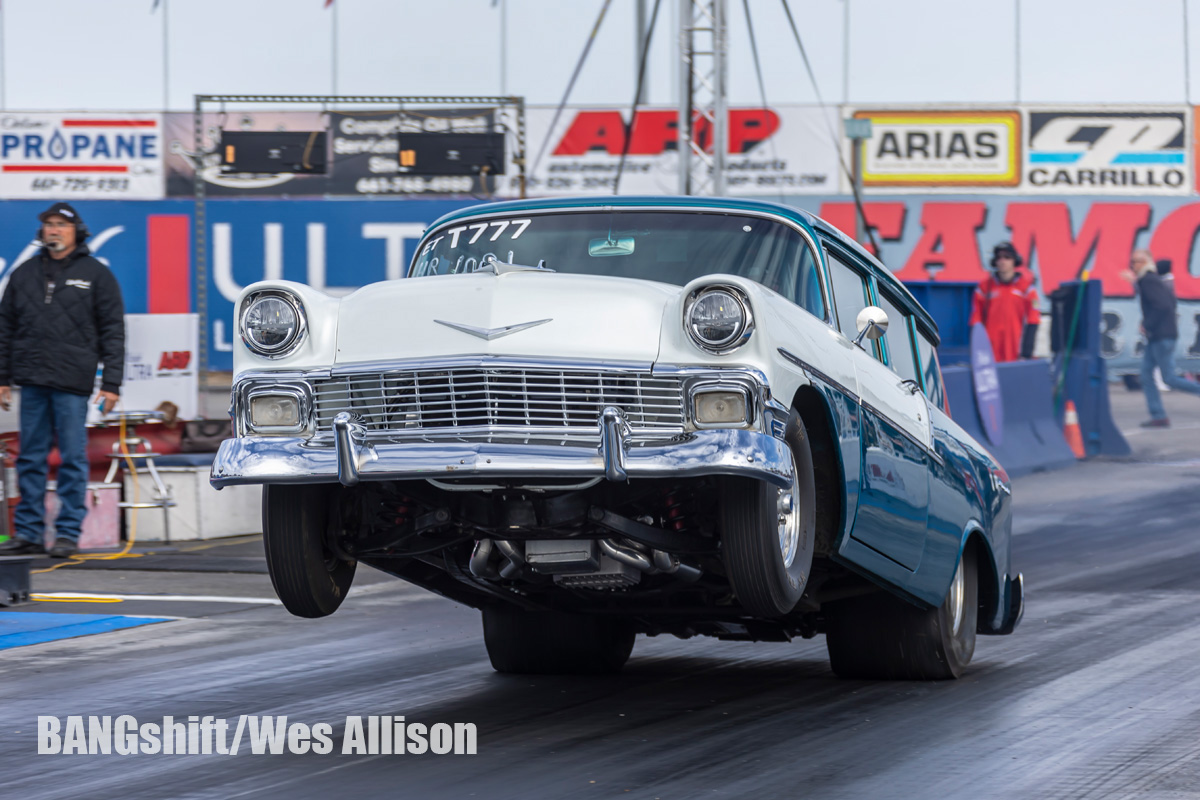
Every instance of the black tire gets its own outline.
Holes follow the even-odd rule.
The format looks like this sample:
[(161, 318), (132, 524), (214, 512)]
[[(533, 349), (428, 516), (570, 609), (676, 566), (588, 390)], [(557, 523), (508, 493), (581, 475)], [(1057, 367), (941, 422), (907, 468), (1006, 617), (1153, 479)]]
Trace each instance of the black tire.
[(978, 610), (978, 583), (977, 564), (973, 549), (967, 548), (960, 564), (962, 571), (961, 615), (957, 631), (954, 626), (955, 585), (938, 608), (920, 609), (892, 595), (879, 593), (838, 602), (829, 606), (826, 638), (832, 669), (839, 677), (853, 679), (898, 680), (944, 680), (959, 678), (972, 659), (975, 647)]
[(798, 414), (792, 413), (784, 436), (792, 455), (796, 480), (791, 491), (795, 532), (790, 564), (786, 559), (780, 531), (782, 493), (776, 486), (755, 479), (727, 478), (721, 483), (720, 508), (723, 558), (729, 580), (740, 605), (750, 614), (757, 617), (778, 618), (791, 612), (802, 596), (810, 573), (815, 543), (816, 509), (815, 480), (811, 447), (805, 428)]
[(484, 638), (492, 667), (499, 673), (530, 674), (602, 674), (619, 672), (630, 656), (634, 643), (635, 633), (632, 623), (627, 620), (552, 612), (531, 611), (507, 606), (486, 606), (482, 609)]
[(263, 488), (263, 539), (268, 569), (276, 594), (290, 613), (299, 617), (314, 618), (326, 616), (337, 610), (352, 584), (357, 562), (341, 559), (325, 544), (333, 489), (326, 486), (300, 485), (268, 485)]

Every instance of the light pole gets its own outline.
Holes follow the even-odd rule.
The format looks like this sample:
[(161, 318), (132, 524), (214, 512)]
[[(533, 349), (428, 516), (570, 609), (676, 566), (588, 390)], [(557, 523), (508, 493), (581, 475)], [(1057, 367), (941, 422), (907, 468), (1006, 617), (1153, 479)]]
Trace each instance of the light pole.
[(862, 180), (862, 154), (864, 142), (872, 137), (872, 124), (870, 119), (859, 119), (851, 118), (843, 120), (844, 133), (851, 143), (851, 169), (856, 212), (855, 240), (863, 244), (867, 237), (867, 226), (861, 201), (863, 187)]

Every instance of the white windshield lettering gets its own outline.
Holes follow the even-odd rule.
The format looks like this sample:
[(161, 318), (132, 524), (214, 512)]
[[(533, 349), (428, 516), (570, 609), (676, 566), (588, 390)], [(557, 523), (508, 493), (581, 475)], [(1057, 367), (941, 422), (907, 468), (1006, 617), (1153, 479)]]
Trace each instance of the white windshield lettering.
[(467, 244), (473, 244), (479, 239), (483, 232), (488, 227), (488, 223), (479, 223), (468, 226), (471, 229), (476, 231)]
[(490, 226), (498, 226), (496, 232), (490, 237), (489, 241), (493, 242), (497, 241), (506, 228), (509, 226), (510, 222), (507, 220), (502, 220), (490, 223)]

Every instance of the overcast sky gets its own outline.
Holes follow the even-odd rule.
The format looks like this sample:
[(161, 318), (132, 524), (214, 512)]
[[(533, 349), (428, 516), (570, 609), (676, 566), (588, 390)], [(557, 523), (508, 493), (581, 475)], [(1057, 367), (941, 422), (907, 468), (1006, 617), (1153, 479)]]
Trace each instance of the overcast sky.
[[(605, 0), (337, 0), (326, 10), (324, 0), (1, 0), (3, 109), (191, 109), (194, 93), (518, 94), (532, 104), (556, 104)], [(1200, 99), (1200, 0), (789, 0), (825, 100), (832, 103), (1181, 103)], [(579, 104), (629, 104), (635, 87), (635, 0), (613, 0), (571, 99)], [(778, 0), (748, 0), (763, 66), (768, 103), (812, 102), (816, 99)], [(648, 100), (658, 105), (675, 103), (679, 0), (662, 0), (649, 69)], [(736, 104), (760, 102), (742, 0), (728, 0), (731, 51), (730, 96)]]

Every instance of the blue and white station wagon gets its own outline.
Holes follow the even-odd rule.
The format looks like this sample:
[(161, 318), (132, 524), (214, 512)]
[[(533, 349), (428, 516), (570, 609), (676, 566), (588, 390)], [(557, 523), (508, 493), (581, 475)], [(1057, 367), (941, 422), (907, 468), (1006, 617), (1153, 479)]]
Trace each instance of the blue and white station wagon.
[(972, 658), (977, 634), (1010, 634), (1023, 613), (1023, 583), (1010, 564), (1011, 501), (1008, 474), (947, 415), (932, 319), (877, 259), (821, 219), (787, 206), (725, 198), (537, 199), (482, 205), (448, 214), (428, 229), (415, 252), (407, 279), (374, 284), (337, 299), (295, 282), (267, 281), (248, 286), (238, 302), (233, 406), (236, 436), (223, 444), (211, 472), (214, 485), (263, 484), (265, 548), (272, 581), (287, 610), (302, 617), (328, 616), (343, 602), (359, 561), (482, 611), (484, 640), (496, 671), (520, 673), (616, 671), (627, 661), (637, 634), (771, 641), (825, 634), (833, 672), (846, 678), (941, 679), (959, 677)]

